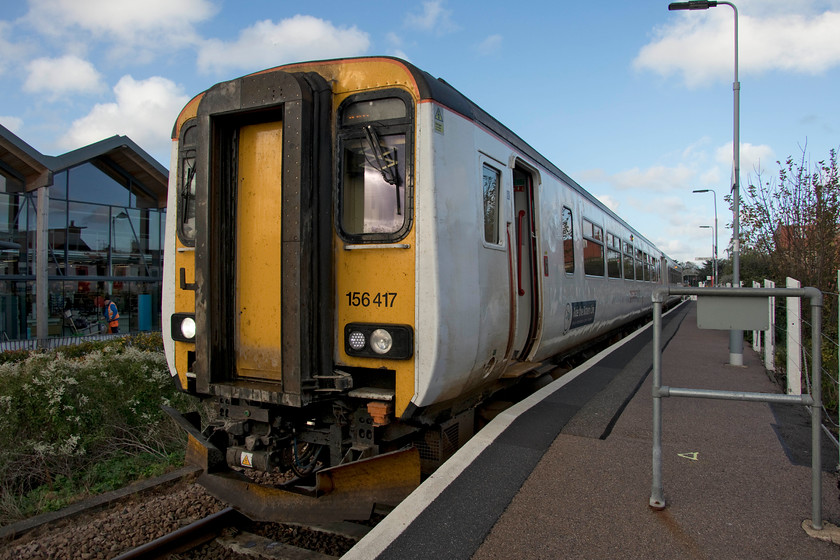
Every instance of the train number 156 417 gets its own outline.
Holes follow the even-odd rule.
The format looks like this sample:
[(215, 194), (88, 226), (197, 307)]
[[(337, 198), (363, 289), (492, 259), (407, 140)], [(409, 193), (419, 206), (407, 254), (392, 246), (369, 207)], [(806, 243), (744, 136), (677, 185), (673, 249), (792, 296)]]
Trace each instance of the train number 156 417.
[(398, 293), (384, 292), (372, 294), (368, 292), (348, 292), (345, 294), (348, 299), (348, 305), (352, 307), (368, 307), (372, 306), (381, 307), (393, 307)]

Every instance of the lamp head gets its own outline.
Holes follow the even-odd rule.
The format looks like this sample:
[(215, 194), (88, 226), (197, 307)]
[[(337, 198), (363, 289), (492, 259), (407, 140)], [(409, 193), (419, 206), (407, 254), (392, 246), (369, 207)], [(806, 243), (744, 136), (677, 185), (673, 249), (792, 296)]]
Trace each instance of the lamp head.
[(717, 6), (718, 2), (716, 1), (706, 1), (695, 0), (687, 2), (676, 2), (670, 3), (668, 8), (670, 11), (683, 10), (705, 10), (711, 7)]

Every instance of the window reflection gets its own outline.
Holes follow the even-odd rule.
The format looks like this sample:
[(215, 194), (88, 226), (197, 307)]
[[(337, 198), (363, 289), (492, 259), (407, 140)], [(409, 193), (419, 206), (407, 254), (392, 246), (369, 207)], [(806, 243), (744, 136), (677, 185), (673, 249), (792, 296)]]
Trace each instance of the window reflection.
[(400, 230), (405, 221), (405, 214), (402, 210), (405, 206), (405, 181), (404, 177), (405, 161), (405, 134), (384, 135), (377, 138), (383, 143), (383, 150), (395, 155), (392, 168), (397, 177), (396, 184), (388, 183), (383, 172), (376, 163), (368, 141), (363, 138), (345, 141), (343, 162), (344, 166), (344, 188), (342, 221), (343, 229), (349, 234), (382, 233), (394, 233)]
[[(110, 292), (119, 302), (124, 332), (159, 329), (160, 285), (160, 263), (163, 250), (161, 232), (162, 210), (93, 204), (53, 199), (49, 201), (48, 243), (49, 304), (48, 336), (79, 336), (98, 333), (102, 294)], [(0, 336), (13, 340), (36, 337), (35, 264), (36, 194), (9, 194), (0, 192)]]

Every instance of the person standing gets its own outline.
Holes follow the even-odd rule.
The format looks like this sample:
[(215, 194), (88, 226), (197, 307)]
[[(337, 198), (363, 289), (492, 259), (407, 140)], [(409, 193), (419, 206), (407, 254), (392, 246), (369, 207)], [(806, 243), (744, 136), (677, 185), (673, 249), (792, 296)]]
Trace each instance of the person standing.
[(103, 312), (106, 321), (108, 325), (108, 330), (106, 331), (110, 334), (119, 334), (119, 312), (116, 303), (111, 300), (111, 295), (105, 297)]

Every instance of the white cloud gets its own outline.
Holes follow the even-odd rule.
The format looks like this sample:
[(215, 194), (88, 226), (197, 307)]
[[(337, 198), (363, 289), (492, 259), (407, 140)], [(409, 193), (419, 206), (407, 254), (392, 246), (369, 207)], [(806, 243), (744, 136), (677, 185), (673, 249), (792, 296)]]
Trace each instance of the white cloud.
[(20, 60), (25, 58), (26, 47), (11, 40), (13, 33), (13, 26), (8, 22), (4, 21), (0, 21), (0, 76), (4, 73), (7, 68), (14, 67), (20, 64)]
[[(764, 145), (753, 145), (749, 143), (741, 143), (739, 158), (742, 182), (747, 174), (753, 173), (757, 169), (762, 167), (766, 168), (767, 164), (777, 160), (774, 152), (770, 146)], [(731, 178), (732, 164), (733, 163), (732, 142), (729, 142), (716, 149), (715, 156), (716, 161), (725, 166), (729, 171), (729, 175), (726, 177), (727, 181)]]
[(503, 39), (502, 35), (498, 34), (494, 34), (489, 36), (476, 46), (478, 53), (482, 55), (488, 55), (497, 52), (501, 47)]
[(117, 51), (123, 53), (138, 46), (148, 49), (157, 50), (192, 44), (197, 40), (193, 24), (207, 19), (216, 13), (217, 7), (209, 0), (145, 0), (141, 2), (131, 2), (108, 0), (29, 0), (30, 8), (25, 19), (41, 33), (60, 38), (70, 38), (77, 41), (79, 29), (83, 30), (98, 38), (103, 38), (112, 41)]
[(17, 134), (21, 130), (23, 126), (23, 121), (21, 118), (13, 116), (4, 116), (0, 115), (0, 123), (5, 127), (12, 132)]
[(601, 202), (608, 208), (614, 212), (617, 212), (620, 204), (613, 196), (609, 195), (595, 195), (596, 198)]
[[(837, 2), (832, 2), (832, 9), (818, 11), (816, 2), (783, 2), (747, 2), (748, 10), (742, 5), (739, 14), (739, 74), (781, 70), (809, 74), (820, 74), (840, 64), (840, 43), (837, 39), (837, 31), (840, 27), (840, 7)], [(687, 86), (696, 87), (714, 81), (733, 80), (733, 13), (729, 6), (720, 6), (706, 11), (690, 11), (672, 15), (673, 21), (654, 30), (654, 39), (642, 48), (633, 62), (635, 69), (651, 70), (664, 76), (680, 73)]]
[(439, 35), (457, 30), (458, 26), (451, 21), (451, 10), (448, 10), (443, 7), (443, 0), (428, 0), (423, 3), (423, 11), (420, 13), (409, 13), (405, 19), (405, 24), (409, 27), (423, 31), (432, 31)]
[(241, 31), (236, 42), (226, 42), (216, 39), (207, 40), (201, 45), (198, 55), (198, 66), (203, 71), (226, 72), (230, 70), (251, 70), (274, 66), (293, 61), (354, 56), (364, 54), (370, 46), (369, 35), (354, 26), (349, 28), (338, 28), (328, 21), (305, 15), (297, 15), (276, 23), (270, 20), (261, 21)]
[(642, 190), (648, 192), (665, 192), (684, 187), (696, 173), (695, 170), (680, 164), (674, 167), (670, 167), (659, 165), (644, 169), (634, 168), (619, 172), (609, 177), (610, 183), (616, 188), (622, 190)]
[(404, 42), (402, 36), (393, 32), (388, 32), (386, 35), (386, 40), (389, 46), (387, 51), (390, 56), (394, 56), (410, 62), (410, 58), (404, 49)]
[(66, 55), (59, 58), (39, 58), (27, 63), (27, 77), (23, 86), (24, 91), (39, 93), (47, 93), (54, 97), (69, 93), (95, 93), (101, 91), (106, 87), (101, 75), (90, 62), (73, 55)]
[(73, 122), (68, 132), (58, 142), (65, 149), (72, 149), (116, 135), (127, 135), (140, 146), (147, 146), (151, 154), (168, 154), (169, 146), (169, 135), (177, 115), (189, 99), (175, 83), (162, 77), (153, 77), (143, 80), (135, 80), (130, 74), (121, 78), (114, 88), (115, 102), (95, 105), (89, 114)]
[(713, 167), (699, 174), (699, 182), (696, 184), (701, 186), (706, 185), (717, 185), (721, 183), (722, 177), (719, 167)]

